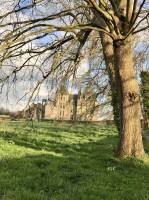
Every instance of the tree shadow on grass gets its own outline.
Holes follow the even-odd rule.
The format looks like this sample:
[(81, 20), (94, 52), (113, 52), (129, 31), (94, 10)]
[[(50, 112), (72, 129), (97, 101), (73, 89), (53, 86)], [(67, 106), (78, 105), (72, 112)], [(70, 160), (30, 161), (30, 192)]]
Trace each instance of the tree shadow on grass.
[[(142, 162), (134, 159), (128, 160), (120, 160), (114, 157), (112, 151), (116, 144), (117, 137), (113, 135), (102, 138), (97, 141), (90, 141), (85, 143), (69, 144), (52, 142), (44, 143), (47, 151), (43, 153), (37, 150), (35, 155), (25, 156), (20, 158), (6, 159), (2, 159), (0, 162), (0, 200), (76, 200), (99, 200), (103, 199), (108, 200), (121, 200), (125, 199), (134, 200), (138, 199), (142, 200), (149, 199), (149, 188), (148, 184), (149, 176), (149, 167)], [(19, 137), (14, 142), (25, 147), (29, 147), (34, 149), (38, 149), (38, 143), (35, 143), (31, 140), (29, 145), (24, 140), (24, 144), (19, 143)], [(54, 151), (54, 155), (50, 153)], [(3, 138), (6, 140), (9, 138)]]
[(30, 127), (25, 126), (20, 128), (19, 130), (17, 126), (12, 127), (14, 128), (13, 129), (2, 131), (0, 129), (0, 137), (9, 142), (13, 142), (17, 145), (35, 149), (38, 150), (45, 150), (49, 151), (52, 149), (57, 152), (61, 151), (61, 148), (64, 148), (67, 152), (69, 149), (69, 143), (75, 139), (74, 143), (79, 144), (82, 140), (87, 138), (87, 141), (92, 141), (95, 135), (98, 139), (107, 136), (107, 137), (113, 134), (113, 132), (116, 132), (115, 129), (110, 129), (112, 128), (108, 127), (97, 126), (89, 124), (85, 126), (85, 127), (80, 124), (75, 124), (73, 127), (72, 124), (60, 124), (56, 123), (48, 125), (46, 124), (41, 123), (37, 124), (37, 122), (34, 126), (34, 130)]
[[(99, 125), (101, 126), (91, 123), (92, 122), (85, 123), (81, 123), (77, 122), (73, 123), (73, 122), (68, 123), (60, 122), (62, 123), (56, 122), (51, 122), (47, 123), (41, 122), (40, 123), (36, 123), (32, 126), (34, 127), (30, 126), (31, 129), (32, 127), (35, 132), (37, 129), (38, 133), (44, 134), (43, 133), (46, 135), (52, 132), (56, 134), (57, 133), (61, 132), (70, 133), (75, 133), (84, 134), (88, 135), (97, 133), (98, 131), (102, 131), (113, 134), (113, 132), (117, 132), (116, 129), (116, 127), (111, 125), (112, 126)], [(25, 125), (24, 127), (26, 127)], [(29, 127), (28, 125), (27, 127)]]

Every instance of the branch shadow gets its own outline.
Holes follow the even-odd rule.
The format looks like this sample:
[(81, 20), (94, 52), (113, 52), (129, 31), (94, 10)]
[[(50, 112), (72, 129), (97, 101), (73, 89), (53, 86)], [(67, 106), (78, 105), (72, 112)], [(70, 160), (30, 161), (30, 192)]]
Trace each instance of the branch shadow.
[[(149, 175), (148, 174), (149, 167), (143, 163), (143, 161), (134, 159), (122, 160), (113, 157), (113, 150), (115, 147), (118, 139), (116, 135), (110, 134), (106, 136), (100, 136), (98, 141), (90, 141), (82, 143), (77, 142), (74, 144), (69, 144), (65, 141), (61, 142), (52, 141), (51, 139), (48, 141), (40, 141), (30, 140), (29, 143), (25, 139), (16, 134), (13, 133), (10, 139), (10, 133), (5, 137), (0, 131), (1, 138), (3, 138), (6, 142), (13, 141), (16, 145), (37, 150), (35, 155), (24, 156), (20, 158), (5, 158), (0, 160), (0, 199), (5, 200), (11, 199), (12, 200), (59, 200), (77, 200), (98, 200), (102, 199), (111, 200), (127, 199), (131, 200), (140, 199), (146, 199), (149, 197), (148, 182)], [(46, 150), (45, 152), (40, 151), (43, 147), (44, 145)], [(83, 133), (82, 137), (86, 137), (88, 134)], [(54, 133), (51, 137), (55, 137)], [(36, 138), (36, 132), (34, 132)], [(55, 152), (52, 154), (49, 152)]]

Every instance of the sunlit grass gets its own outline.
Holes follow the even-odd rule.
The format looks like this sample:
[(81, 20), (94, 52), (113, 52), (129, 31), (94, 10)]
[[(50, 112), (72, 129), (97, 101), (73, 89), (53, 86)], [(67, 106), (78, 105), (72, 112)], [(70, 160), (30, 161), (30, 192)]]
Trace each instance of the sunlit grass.
[[(4, 123), (0, 125), (0, 200), (103, 200), (149, 200), (149, 159), (147, 156), (141, 160), (130, 159), (124, 160), (120, 160), (113, 155), (118, 142), (117, 132), (114, 126), (101, 126), (90, 124), (75, 124), (67, 123), (45, 122), (35, 123), (33, 127), (29, 124), (21, 123), (15, 122), (17, 123)], [(148, 150), (148, 142), (145, 142), (147, 152)]]

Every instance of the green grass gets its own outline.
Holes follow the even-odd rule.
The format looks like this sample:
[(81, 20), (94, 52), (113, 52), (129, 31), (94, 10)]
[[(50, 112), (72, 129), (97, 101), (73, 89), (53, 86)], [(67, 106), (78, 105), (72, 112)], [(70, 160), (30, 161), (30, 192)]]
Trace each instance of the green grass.
[[(0, 124), (0, 200), (149, 200), (149, 160), (148, 156), (141, 160), (131, 159), (121, 160), (115, 157), (114, 154), (118, 141), (117, 133), (115, 128), (111, 126), (100, 126), (88, 124), (75, 124), (47, 122), (35, 123), (33, 127), (24, 123), (6, 123)], [(149, 151), (147, 141), (146, 143), (146, 150)]]

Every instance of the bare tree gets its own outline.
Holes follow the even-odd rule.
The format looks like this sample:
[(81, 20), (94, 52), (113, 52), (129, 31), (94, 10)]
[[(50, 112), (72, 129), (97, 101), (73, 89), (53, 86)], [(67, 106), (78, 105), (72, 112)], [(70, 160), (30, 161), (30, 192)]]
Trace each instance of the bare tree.
[[(0, 37), (1, 43), (0, 49), (1, 53), (1, 64), (4, 66), (7, 60), (11, 61), (15, 58), (22, 56), (28, 55), (24, 63), (18, 67), (14, 67), (10, 74), (6, 78), (17, 73), (29, 65), (30, 60), (37, 57), (42, 57), (42, 61), (40, 66), (33, 65), (41, 72), (42, 76), (38, 82), (34, 89), (37, 89), (44, 80), (48, 78), (52, 74), (61, 77), (64, 75), (68, 77), (72, 75), (75, 76), (79, 62), (81, 58), (83, 50), (89, 48), (90, 35), (96, 33), (103, 33), (102, 40), (105, 54), (105, 58), (108, 69), (112, 92), (112, 97), (117, 96), (116, 104), (118, 104), (120, 113), (119, 118), (120, 141), (119, 154), (121, 157), (132, 156), (140, 156), (144, 154), (144, 151), (142, 142), (140, 118), (140, 92), (135, 73), (132, 46), (135, 34), (147, 30), (149, 26), (148, 21), (148, 17), (149, 15), (147, 1), (145, 0), (140, 1), (120, 0), (84, 0), (80, 1), (68, 0), (61, 1), (57, 0), (53, 1), (40, 0), (34, 1), (28, 4), (24, 1), (17, 1), (12, 11), (0, 16), (1, 22), (0, 28), (7, 28), (7, 31), (2, 32)], [(107, 43), (110, 38), (110, 46), (112, 46), (112, 53), (106, 51)], [(14, 21), (8, 21), (8, 16), (16, 16)], [(45, 67), (47, 59), (52, 64)], [(21, 19), (21, 15), (25, 15), (27, 19)], [(112, 66), (109, 61), (110, 55), (112, 59)], [(103, 39), (108, 35), (108, 39)], [(55, 70), (60, 69), (58, 72)], [(29, 48), (23, 48), (27, 46)]]

